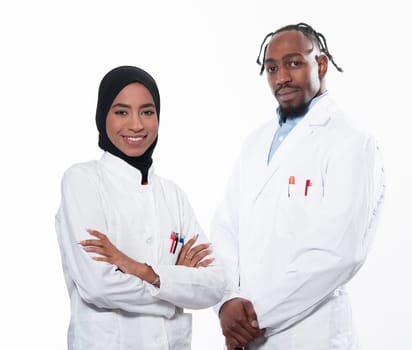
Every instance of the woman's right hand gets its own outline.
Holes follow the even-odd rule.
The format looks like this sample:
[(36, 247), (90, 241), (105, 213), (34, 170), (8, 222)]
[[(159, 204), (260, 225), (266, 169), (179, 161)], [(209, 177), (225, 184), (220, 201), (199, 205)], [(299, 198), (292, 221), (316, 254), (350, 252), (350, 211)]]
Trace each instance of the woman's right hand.
[(210, 258), (204, 259), (206, 257), (211, 254), (210, 243), (204, 243), (194, 246), (195, 243), (198, 237), (198, 234), (189, 240), (186, 244), (184, 244), (180, 252), (177, 260), (176, 265), (181, 265), (189, 267), (193, 267), (197, 268), (202, 267), (206, 267), (212, 263), (214, 259)]

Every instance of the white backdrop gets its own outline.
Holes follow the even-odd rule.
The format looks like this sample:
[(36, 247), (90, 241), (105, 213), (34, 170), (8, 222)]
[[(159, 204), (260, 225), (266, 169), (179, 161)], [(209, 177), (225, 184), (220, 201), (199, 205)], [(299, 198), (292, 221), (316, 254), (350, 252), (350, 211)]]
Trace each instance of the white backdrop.
[[(0, 143), (1, 169), (0, 194), (1, 214), (0, 293), (1, 349), (65, 349), (67, 324), (69, 319), (69, 300), (64, 283), (54, 225), (54, 216), (59, 204), (61, 175), (72, 163), (100, 157), (94, 116), (98, 85), (102, 76), (111, 68), (124, 64), (137, 65), (151, 72), (159, 84), (162, 103), (159, 142), (154, 155), (157, 173), (176, 181), (187, 193), (206, 232), (212, 214), (218, 203), (235, 156), (245, 135), (273, 115), (275, 104), (264, 77), (259, 76), (255, 61), (261, 41), (266, 34), (282, 25), (303, 21), (312, 25), (326, 36), (330, 50), (345, 72), (341, 75), (330, 64), (328, 88), (338, 102), (357, 116), (381, 140), (387, 172), (387, 198), (385, 212), (370, 256), (363, 268), (350, 284), (354, 313), (364, 350), (411, 349), (411, 275), (409, 271), (412, 239), (407, 211), (410, 207), (412, 173), (411, 168), (410, 107), (410, 28), (407, 1), (320, 1), (243, 1), (239, 0), (199, 1), (139, 1), (135, 0), (65, 1), (23, 1), (0, 3), (0, 72), (1, 130)], [(221, 349), (222, 339), (216, 316), (210, 309), (194, 312), (193, 349)]]

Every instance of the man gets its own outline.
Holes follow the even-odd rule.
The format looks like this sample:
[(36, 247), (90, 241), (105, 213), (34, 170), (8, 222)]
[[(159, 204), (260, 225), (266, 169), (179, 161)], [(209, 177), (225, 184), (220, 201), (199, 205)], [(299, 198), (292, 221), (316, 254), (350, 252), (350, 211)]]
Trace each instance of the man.
[(305, 23), (300, 23), (281, 28), (267, 35), (262, 44), (263, 56), (261, 71), (266, 73), (270, 88), (278, 102), (277, 116), (250, 135), (245, 142), (234, 171), (229, 181), (225, 197), (212, 222), (212, 239), (215, 251), (222, 258), (229, 283), (224, 298), (216, 307), (228, 349), (317, 350), (345, 350), (358, 348), (351, 321), (351, 313), (345, 285), (361, 267), (369, 250), (384, 197), (384, 173), (379, 149), (373, 137), (355, 125), (333, 101), (326, 88), (325, 78), (330, 61), (340, 71), (329, 52), (324, 36)]

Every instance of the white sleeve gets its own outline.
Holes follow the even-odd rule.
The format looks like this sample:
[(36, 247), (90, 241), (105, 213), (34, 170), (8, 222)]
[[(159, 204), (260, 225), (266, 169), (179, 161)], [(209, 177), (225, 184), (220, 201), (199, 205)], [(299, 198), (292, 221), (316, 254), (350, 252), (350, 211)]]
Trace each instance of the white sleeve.
[(302, 319), (336, 289), (350, 280), (364, 263), (376, 230), (377, 222), (384, 201), (385, 183), (383, 165), (379, 149), (375, 141), (370, 138), (345, 142), (329, 159), (324, 182), (324, 198), (320, 205), (312, 211), (309, 219), (305, 222), (305, 226), (299, 234), (302, 238), (295, 250), (294, 258), (290, 263), (284, 277), (267, 287), (259, 299), (253, 301), (260, 326), (267, 329), (267, 335), (278, 333)]
[(214, 308), (216, 313), (218, 313), (222, 305), (227, 301), (233, 298), (242, 296), (240, 292), (238, 245), (239, 239), (238, 235), (239, 231), (239, 206), (241, 193), (242, 189), (240, 185), (240, 157), (235, 164), (235, 168), (228, 182), (223, 200), (214, 214), (211, 224), (211, 240), (215, 243), (216, 254), (224, 267), (225, 285), (224, 296)]
[(134, 276), (120, 272), (111, 264), (94, 261), (78, 242), (90, 237), (85, 230), (89, 228), (94, 229), (107, 234), (107, 225), (98, 187), (98, 180), (96, 176), (91, 176), (90, 170), (77, 166), (69, 169), (63, 177), (61, 186), (62, 196), (60, 208), (56, 216), (56, 229), (62, 256), (62, 260), (67, 282), (69, 276), (83, 300), (98, 307), (112, 309), (120, 309), (132, 312), (163, 316), (170, 318), (175, 314), (175, 306), (167, 302), (160, 300), (152, 295), (151, 288), (149, 284)]
[[(207, 267), (196, 268), (172, 265), (161, 265), (153, 266), (153, 268), (160, 278), (160, 288), (152, 289), (154, 295), (179, 307), (191, 309), (200, 309), (210, 307), (214, 305), (222, 298), (224, 285), (224, 276), (219, 259), (212, 253), (211, 257), (216, 259)], [(182, 222), (182, 232), (186, 237), (186, 241), (196, 234), (200, 234), (195, 245), (208, 242), (208, 240), (200, 226), (196, 218), (192, 208), (184, 193), (180, 190), (180, 207)]]

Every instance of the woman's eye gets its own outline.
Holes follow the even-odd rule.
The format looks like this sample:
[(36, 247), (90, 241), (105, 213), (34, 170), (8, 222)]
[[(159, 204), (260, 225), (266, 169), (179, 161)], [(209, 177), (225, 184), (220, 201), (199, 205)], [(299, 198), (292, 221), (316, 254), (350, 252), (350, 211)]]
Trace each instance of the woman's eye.
[(128, 114), (127, 111), (122, 110), (119, 110), (115, 111), (115, 113), (116, 115), (125, 116)]
[(142, 111), (142, 114), (145, 116), (151, 116), (155, 114), (156, 113), (152, 110), (146, 110)]

